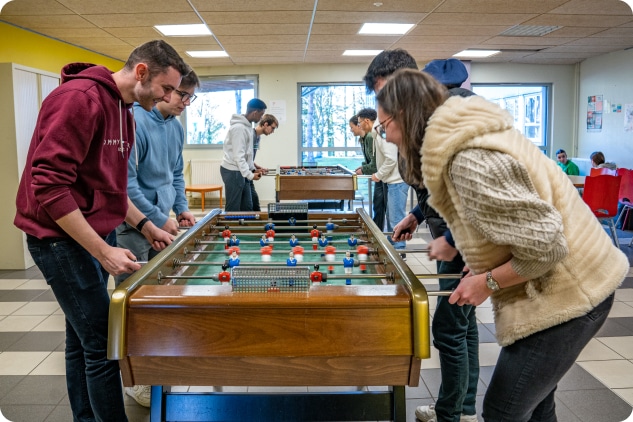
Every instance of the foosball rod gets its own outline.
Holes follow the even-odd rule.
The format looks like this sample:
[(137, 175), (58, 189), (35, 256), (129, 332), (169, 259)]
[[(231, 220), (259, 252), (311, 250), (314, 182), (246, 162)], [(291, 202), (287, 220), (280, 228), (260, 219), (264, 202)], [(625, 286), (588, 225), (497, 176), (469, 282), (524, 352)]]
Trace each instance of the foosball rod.
[[(216, 254), (221, 253), (216, 250), (208, 251), (205, 250), (201, 251), (197, 251), (193, 250), (186, 253), (187, 254)], [(274, 255), (279, 255), (284, 254), (288, 256), (289, 252), (295, 252), (291, 250), (274, 249), (270, 252)], [(304, 249), (303, 255), (312, 254), (323, 254), (327, 253), (323, 250)], [(261, 254), (261, 250), (240, 250), (238, 255), (251, 254)], [(352, 254), (357, 254), (357, 250), (344, 250), (336, 250), (336, 254), (344, 254), (349, 251)], [(367, 253), (370, 254), (376, 251), (373, 249), (368, 249)], [(285, 247), (278, 244), (274, 244), (280, 248)], [(229, 249), (225, 249), (225, 252), (229, 253), (231, 246)]]
[[(183, 266), (223, 266), (228, 260), (228, 258), (220, 262), (216, 261), (212, 262), (182, 261), (175, 258), (173, 265), (174, 267)], [(261, 261), (259, 262), (240, 262), (239, 266), (244, 267), (280, 266), (287, 267), (287, 262), (269, 262)], [(306, 261), (297, 262), (297, 266), (312, 266), (316, 265), (323, 266), (343, 266), (343, 261), (314, 261), (312, 262)], [(361, 265), (376, 265), (383, 263), (379, 261), (366, 260), (368, 261), (357, 262)], [(145, 262), (137, 262), (140, 264), (147, 263)], [(358, 266), (356, 262), (354, 266)]]
[[(200, 240), (196, 243), (203, 244), (227, 244), (226, 240)], [(240, 240), (240, 244), (259, 244), (259, 240)], [(306, 240), (301, 240), (302, 243), (300, 243), (296, 246), (301, 246), (305, 247), (307, 245), (313, 246), (312, 245), (314, 242)], [(328, 244), (333, 243), (343, 243), (347, 244), (347, 239), (343, 239), (341, 240), (328, 240)], [(276, 234), (274, 238), (285, 238), (290, 239), (290, 236), (281, 234)], [(359, 243), (368, 243), (369, 241), (356, 238)], [(287, 244), (287, 242), (270, 242), (276, 245), (283, 243)], [(239, 244), (234, 246), (240, 246)]]
[[(355, 219), (348, 219), (345, 218), (341, 219), (333, 219), (330, 221), (326, 219), (302, 220), (294, 220), (294, 223), (306, 223), (310, 226), (317, 223), (329, 223), (327, 222), (346, 224), (349, 222), (357, 223), (359, 221)], [(284, 224), (289, 223), (289, 220), (274, 220), (270, 221), (266, 220), (251, 220), (253, 219), (246, 220), (242, 219), (238, 221), (240, 225), (246, 225), (267, 223)], [(235, 221), (230, 219), (228, 220), (220, 217), (218, 221), (217, 225), (220, 225), (223, 221), (226, 225)]]
[[(310, 226), (286, 226), (276, 225), (273, 230), (276, 231), (283, 229), (284, 230), (292, 230), (306, 232), (308, 232), (314, 227)], [(230, 230), (240, 232), (249, 231), (251, 232), (258, 228), (251, 226), (247, 226), (237, 226), (229, 227)], [(362, 226), (356, 225), (345, 225), (343, 226), (335, 225), (334, 230), (345, 228), (346, 229), (358, 229)], [(224, 226), (215, 225), (210, 228), (219, 232), (221, 232), (224, 228)], [(326, 232), (327, 228), (324, 226), (317, 226), (317, 229), (321, 231)], [(264, 226), (260, 228), (264, 231)]]

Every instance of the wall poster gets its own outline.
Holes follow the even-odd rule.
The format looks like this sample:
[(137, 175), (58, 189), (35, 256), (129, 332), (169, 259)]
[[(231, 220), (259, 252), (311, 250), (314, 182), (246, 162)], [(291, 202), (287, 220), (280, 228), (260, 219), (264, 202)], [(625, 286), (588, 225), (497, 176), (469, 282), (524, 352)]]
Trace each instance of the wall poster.
[(600, 132), (602, 128), (603, 99), (603, 95), (597, 95), (588, 97), (587, 112), (587, 132)]

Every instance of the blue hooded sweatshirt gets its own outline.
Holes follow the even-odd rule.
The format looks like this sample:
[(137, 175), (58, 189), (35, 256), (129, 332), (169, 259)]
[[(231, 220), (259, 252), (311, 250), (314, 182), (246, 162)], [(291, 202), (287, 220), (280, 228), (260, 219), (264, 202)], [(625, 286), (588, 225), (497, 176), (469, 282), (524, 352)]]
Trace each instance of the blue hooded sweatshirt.
[(176, 215), (189, 210), (184, 190), (183, 165), (182, 152), (184, 144), (184, 130), (179, 121), (173, 116), (169, 116), (165, 119), (155, 106), (150, 112), (143, 109), (139, 104), (135, 103), (133, 108), (136, 125), (136, 146), (130, 153), (128, 164), (128, 195), (136, 207), (143, 213), (158, 227), (163, 227), (169, 217), (170, 208)]

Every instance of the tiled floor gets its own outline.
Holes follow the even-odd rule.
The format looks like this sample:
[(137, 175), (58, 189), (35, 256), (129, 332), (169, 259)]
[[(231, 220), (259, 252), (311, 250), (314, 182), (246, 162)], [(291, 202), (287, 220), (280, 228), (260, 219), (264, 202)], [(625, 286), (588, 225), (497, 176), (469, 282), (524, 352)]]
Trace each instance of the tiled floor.
[[(63, 352), (64, 344), (64, 319), (48, 286), (44, 283), (38, 270), (34, 268), (24, 271), (0, 271), (0, 411), (11, 422), (67, 422), (72, 420), (65, 385)], [(633, 269), (616, 294), (616, 303), (604, 327), (585, 349), (572, 369), (560, 383), (557, 394), (557, 413), (559, 422), (617, 422), (625, 420), (631, 415), (633, 403)], [(477, 308), (480, 337), (480, 374), (478, 412), (500, 348), (495, 342), (493, 318), (489, 302)], [(409, 421), (414, 422), (414, 408), (419, 405), (433, 403), (440, 381), (438, 354), (434, 353), (432, 358), (423, 362), (420, 386), (407, 389), (407, 413)], [(416, 273), (434, 272), (435, 264), (426, 260), (426, 255), (408, 253), (407, 262)], [(130, 422), (150, 421), (148, 411), (126, 396), (126, 409)], [(622, 250), (633, 259), (633, 248), (629, 248), (626, 233), (622, 233)], [(429, 235), (422, 230), (412, 244), (424, 244)], [(210, 387), (179, 387), (183, 391), (210, 391)], [(227, 388), (224, 391), (243, 391), (247, 389)], [(430, 290), (437, 289), (437, 284), (427, 284)], [(261, 386), (247, 391), (262, 391)]]

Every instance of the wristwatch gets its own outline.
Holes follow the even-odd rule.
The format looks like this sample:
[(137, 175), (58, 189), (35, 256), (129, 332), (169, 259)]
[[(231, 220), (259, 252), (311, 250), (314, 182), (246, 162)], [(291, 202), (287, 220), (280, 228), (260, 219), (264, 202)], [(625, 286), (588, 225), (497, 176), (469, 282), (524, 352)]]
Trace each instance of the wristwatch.
[(486, 283), (487, 287), (493, 291), (497, 291), (501, 289), (497, 281), (493, 278), (492, 273), (490, 270), (486, 275)]

